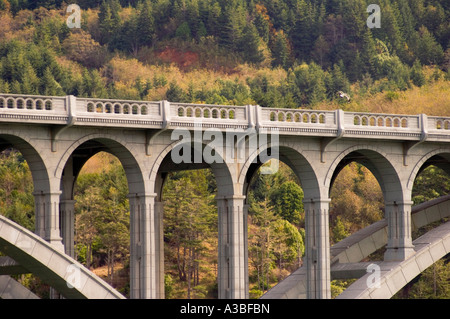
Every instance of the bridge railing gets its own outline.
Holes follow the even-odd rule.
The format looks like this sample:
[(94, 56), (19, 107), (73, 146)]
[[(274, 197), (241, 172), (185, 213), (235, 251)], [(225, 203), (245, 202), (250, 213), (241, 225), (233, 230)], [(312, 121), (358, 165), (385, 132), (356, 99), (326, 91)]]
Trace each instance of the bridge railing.
[(129, 100), (96, 99), (90, 98), (76, 98), (75, 107), (75, 111), (72, 115), (76, 117), (76, 122), (89, 123), (90, 125), (123, 126), (162, 126), (163, 118), (162, 102), (137, 101)]
[(350, 136), (416, 139), (430, 137), (441, 140), (450, 140), (450, 117), (428, 116), (424, 114), (414, 115), (383, 114), (375, 113), (312, 110), (267, 108), (253, 105), (241, 106), (179, 103), (164, 101), (141, 101), (86, 98), (77, 98), (73, 96), (62, 96), (64, 97), (13, 94), (0, 94), (0, 122), (21, 122), (69, 125), (84, 125), (157, 129), (180, 126), (191, 127), (198, 123), (205, 127), (230, 128), (246, 128), (250, 127), (279, 129), (282, 134), (312, 134), (324, 136)]
[(186, 125), (191, 126), (196, 123), (200, 123), (205, 126), (214, 125), (225, 127), (248, 126), (248, 106), (242, 106), (219, 105), (201, 104), (177, 103), (170, 103), (170, 121), (172, 125)]
[(45, 96), (35, 95), (3, 94), (0, 94), (0, 120), (5, 121), (36, 122), (38, 123), (51, 121), (63, 124), (67, 122), (68, 118), (67, 101), (66, 97)]

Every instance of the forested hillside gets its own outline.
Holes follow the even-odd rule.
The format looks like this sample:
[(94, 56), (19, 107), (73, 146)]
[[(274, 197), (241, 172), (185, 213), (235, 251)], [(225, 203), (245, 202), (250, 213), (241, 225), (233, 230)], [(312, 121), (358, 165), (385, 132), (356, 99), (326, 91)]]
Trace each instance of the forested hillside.
[[(366, 10), (371, 1), (352, 0), (80, 0), (75, 2), (81, 7), (81, 28), (69, 28), (66, 22), (70, 15), (65, 2), (48, 0), (0, 0), (0, 93), (15, 93), (146, 100), (160, 100), (220, 104), (258, 104), (264, 107), (327, 109), (450, 116), (450, 2), (443, 0), (380, 0), (381, 28), (368, 28), (366, 21), (371, 13)], [(214, 198), (216, 190), (214, 176), (210, 170), (175, 172), (168, 176), (164, 188), (165, 285), (167, 298), (217, 298), (217, 210)], [(108, 153), (99, 153), (86, 164), (76, 182), (76, 255), (80, 261), (104, 277), (127, 296), (129, 290), (129, 208), (126, 176), (118, 159)], [(301, 183), (288, 167), (281, 163), (279, 172), (271, 175), (255, 174), (249, 189), (249, 258), (250, 296), (256, 298), (303, 263), (304, 245), (304, 216)], [(384, 217), (384, 198), (376, 179), (364, 166), (352, 162), (340, 172), (331, 190), (330, 233), (332, 244)], [(19, 152), (9, 149), (0, 154), (0, 213), (34, 230), (34, 203), (31, 174), (24, 158)], [(450, 267), (447, 258), (419, 278), (396, 297), (409, 298), (450, 298)], [(450, 193), (450, 177), (432, 165), (419, 175), (413, 190), (413, 199), (416, 204)], [(21, 281), (45, 298), (49, 290), (32, 276), (22, 276)], [(333, 281), (333, 296), (340, 292), (348, 282)], [(338, 91), (346, 92), (351, 100), (339, 96)]]
[(439, 99), (428, 112), (448, 112), (448, 102), (443, 99), (442, 94), (448, 94), (448, 80), (450, 57), (449, 5), (447, 1), (404, 0), (398, 1), (380, 0), (381, 28), (367, 28), (367, 2), (363, 0), (328, 1), (294, 0), (262, 1), (250, 0), (214, 0), (76, 1), (81, 7), (81, 28), (68, 28), (66, 21), (70, 15), (61, 1), (0, 0), (0, 73), (1, 77), (0, 90), (4, 92), (102, 97), (230, 104), (258, 104), (272, 107), (311, 108), (322, 102), (339, 102), (337, 91), (341, 90), (355, 97), (350, 104), (340, 107), (369, 108), (365, 101), (381, 94), (384, 98), (385, 112), (402, 112), (402, 107), (391, 107), (403, 95), (397, 92), (433, 84), (438, 85), (441, 97), (422, 89), (421, 93)]

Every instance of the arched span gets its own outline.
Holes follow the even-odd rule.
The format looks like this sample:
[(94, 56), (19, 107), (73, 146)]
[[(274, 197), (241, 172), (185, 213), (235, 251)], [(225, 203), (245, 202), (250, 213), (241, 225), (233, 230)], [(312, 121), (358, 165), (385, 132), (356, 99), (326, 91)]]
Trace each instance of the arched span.
[(441, 168), (445, 171), (450, 175), (450, 149), (444, 149), (440, 148), (432, 151), (423, 156), (416, 164), (413, 169), (409, 177), (407, 184), (407, 190), (412, 191), (415, 179), (419, 173), (429, 165), (435, 165)]
[(376, 262), (379, 265), (380, 275), (377, 279), (379, 284), (375, 285), (367, 283), (372, 283), (373, 273), (370, 271), (365, 275), (356, 281), (335, 299), (386, 299), (390, 298), (422, 272), (440, 259), (450, 253), (450, 221), (435, 228), (423, 235), (413, 242), (416, 247), (416, 253), (404, 261), (394, 263)]
[(320, 198), (322, 196), (319, 185), (317, 175), (310, 160), (305, 156), (291, 144), (285, 144), (281, 140), (277, 146), (279, 151), (275, 153), (275, 158), (272, 154), (267, 156), (266, 156), (264, 163), (260, 160), (260, 154), (267, 154), (271, 148), (271, 143), (259, 146), (259, 148), (250, 155), (245, 163), (242, 167), (239, 173), (239, 184), (242, 188), (243, 195), (246, 193), (246, 185), (250, 179), (252, 174), (256, 171), (258, 167), (272, 158), (278, 159), (290, 167), (296, 175), (300, 182), (304, 193), (304, 198)]
[(60, 181), (64, 170), (70, 157), (78, 150), (84, 147), (89, 147), (89, 143), (95, 142), (102, 147), (102, 151), (109, 152), (118, 158), (124, 168), (128, 183), (129, 191), (130, 194), (145, 193), (145, 183), (140, 163), (133, 154), (137, 154), (138, 153), (126, 146), (126, 142), (119, 139), (117, 137), (103, 134), (90, 134), (74, 142), (65, 152), (61, 158), (55, 170), (55, 177)]
[(114, 299), (124, 299), (124, 297), (109, 285), (76, 261), (58, 249), (35, 234), (2, 216), (0, 216), (0, 244), (3, 253), (11, 257), (23, 267), (30, 272), (35, 274), (67, 298)]
[(39, 192), (48, 193), (50, 190), (50, 181), (47, 168), (43, 159), (36, 146), (33, 146), (31, 141), (28, 141), (23, 138), (14, 135), (4, 134), (0, 134), (0, 151), (10, 148), (14, 148), (21, 152), (21, 153), (27, 162), (32, 175), (34, 187), (34, 192)]
[(360, 163), (370, 170), (377, 180), (383, 192), (385, 201), (398, 201), (403, 198), (403, 192), (401, 182), (397, 171), (394, 166), (388, 158), (387, 154), (378, 148), (367, 145), (360, 145), (358, 146), (354, 146), (343, 151), (333, 162), (329, 168), (325, 179), (324, 184), (329, 194), (335, 179), (341, 170), (348, 164), (352, 162)]
[[(170, 157), (172, 151), (176, 147), (190, 147), (192, 151), (192, 158), (197, 155), (202, 157), (202, 163), (194, 163), (191, 165), (188, 163), (181, 163), (184, 165), (178, 165), (178, 170), (182, 167), (199, 165), (199, 167), (210, 167), (216, 179), (218, 187), (218, 196), (223, 196), (241, 194), (236, 192), (237, 190), (233, 177), (235, 174), (234, 169), (232, 165), (228, 165), (226, 161), (222, 156), (218, 156), (218, 161), (215, 161), (209, 164), (203, 161), (203, 154), (205, 150), (211, 152), (212, 150), (210, 145), (193, 141), (191, 144), (180, 144), (180, 141), (175, 141), (161, 151), (153, 164), (149, 177), (150, 184), (154, 189), (155, 193), (158, 193), (158, 187), (156, 186), (158, 178), (158, 174), (161, 173), (161, 169), (164, 164), (172, 161)], [(200, 149), (202, 154), (197, 154)]]

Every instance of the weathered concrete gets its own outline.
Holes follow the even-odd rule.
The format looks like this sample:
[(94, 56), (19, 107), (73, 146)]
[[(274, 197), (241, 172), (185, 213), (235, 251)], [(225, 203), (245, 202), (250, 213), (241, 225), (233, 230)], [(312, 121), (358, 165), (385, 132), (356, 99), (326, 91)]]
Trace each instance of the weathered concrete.
[(0, 299), (40, 299), (35, 294), (15, 280), (7, 275), (0, 275)]
[(394, 262), (382, 262), (378, 263), (381, 271), (379, 277), (379, 286), (368, 285), (367, 282), (370, 278), (371, 274), (366, 274), (354, 283), (336, 298), (339, 299), (385, 299), (390, 298), (409, 282), (431, 265), (446, 255), (450, 253), (450, 221), (428, 232), (424, 235), (413, 241), (415, 248), (415, 253), (405, 260)]
[[(338, 279), (359, 278), (367, 274), (367, 267), (373, 262), (360, 262), (365, 258), (386, 245), (388, 240), (387, 235), (387, 220), (383, 219), (355, 233), (332, 246), (330, 250), (331, 258), (331, 269), (330, 271), (331, 279)], [(450, 194), (413, 207), (412, 214), (413, 230), (417, 229), (450, 216)], [(306, 299), (306, 267), (301, 267), (268, 291), (261, 299)], [(392, 263), (386, 264), (385, 262), (384, 267), (386, 272), (386, 265), (392, 266)], [(380, 261), (373, 263), (381, 265)]]
[[(29, 272), (35, 274), (45, 282), (56, 289), (67, 298), (112, 299), (120, 299), (124, 298), (121, 294), (83, 266), (60, 250), (60, 246), (48, 242), (15, 223), (0, 215), (0, 250), (10, 256)], [(5, 286), (0, 285), (2, 293), (6, 295), (16, 291), (24, 298), (31, 297), (34, 295), (28, 294), (24, 295), (24, 291), (17, 288), (17, 284), (1, 275)]]
[[(124, 168), (129, 186), (131, 238), (130, 246), (131, 298), (164, 298), (163, 272), (162, 219), (163, 213), (161, 191), (165, 176), (169, 171), (210, 167), (216, 177), (219, 227), (219, 294), (221, 298), (246, 298), (248, 294), (246, 211), (246, 196), (248, 183), (258, 167), (272, 158), (278, 158), (291, 167), (300, 180), (304, 191), (307, 225), (306, 260), (309, 298), (330, 298), (330, 254), (328, 226), (329, 192), (333, 182), (340, 170), (351, 161), (362, 163), (374, 174), (381, 186), (386, 204), (388, 249), (386, 259), (394, 261), (405, 260), (413, 251), (411, 240), (411, 193), (414, 179), (423, 168), (431, 164), (437, 165), (450, 172), (450, 118), (421, 115), (374, 114), (337, 111), (294, 110), (263, 108), (254, 105), (240, 106), (197, 105), (180, 103), (77, 98), (73, 96), (55, 97), (0, 94), (0, 148), (14, 147), (21, 151), (28, 163), (33, 176), (36, 219), (36, 233), (61, 251), (73, 256), (73, 184), (83, 164), (96, 152), (107, 151), (118, 157)], [(191, 161), (175, 162), (172, 158), (178, 151), (179, 156)]]

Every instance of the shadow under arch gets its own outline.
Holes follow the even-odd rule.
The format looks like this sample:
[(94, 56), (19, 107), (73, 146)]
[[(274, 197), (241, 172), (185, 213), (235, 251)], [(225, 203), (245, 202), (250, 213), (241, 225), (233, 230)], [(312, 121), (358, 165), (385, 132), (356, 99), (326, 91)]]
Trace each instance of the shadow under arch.
[(135, 269), (136, 260), (140, 261), (136, 256), (142, 255), (141, 251), (136, 251), (136, 243), (140, 240), (138, 235), (140, 232), (136, 226), (140, 211), (144, 209), (146, 203), (138, 203), (137, 198), (146, 192), (146, 186), (141, 166), (137, 158), (133, 154), (132, 149), (128, 148), (124, 142), (110, 136), (98, 134), (91, 134), (75, 142), (69, 147), (61, 158), (59, 164), (56, 168), (55, 173), (55, 177), (60, 179), (60, 188), (62, 192), (60, 198), (60, 223), (62, 240), (66, 254), (73, 257), (75, 254), (75, 249), (74, 245), (75, 239), (74, 233), (75, 229), (75, 212), (74, 189), (77, 178), (86, 162), (96, 154), (100, 152), (106, 152), (115, 156), (121, 164), (124, 170), (127, 181), (128, 189), (128, 197), (130, 208), (130, 291), (139, 287), (136, 280)]
[(16, 149), (20, 152), (27, 162), (32, 175), (35, 193), (39, 192), (46, 193), (50, 192), (50, 180), (47, 168), (43, 159), (41, 155), (35, 147), (29, 142), (18, 136), (10, 135), (0, 134), (0, 152), (10, 148)]
[(441, 169), (445, 172), (450, 176), (450, 149), (438, 149), (430, 152), (423, 156), (416, 164), (409, 177), (407, 185), (408, 190), (412, 192), (414, 182), (419, 174), (425, 169), (430, 166), (433, 165)]
[(390, 202), (405, 200), (401, 182), (397, 172), (395, 168), (384, 153), (379, 150), (362, 146), (360, 147), (353, 147), (345, 151), (339, 155), (330, 167), (325, 180), (325, 185), (329, 195), (331, 193), (331, 189), (336, 178), (343, 168), (349, 164), (355, 162), (364, 166), (372, 173), (377, 180), (382, 190), (385, 202), (389, 201)]
[[(234, 163), (228, 163), (221, 153), (217, 153), (209, 144), (195, 141), (175, 141), (160, 151), (153, 164), (149, 177), (150, 186), (153, 190), (158, 208), (157, 214), (160, 225), (156, 241), (160, 245), (158, 258), (160, 283), (164, 275), (164, 256), (162, 219), (164, 214), (163, 209), (163, 189), (168, 172), (210, 168), (215, 179), (217, 190), (216, 196), (218, 212), (218, 268), (217, 272), (218, 284), (218, 295), (221, 299), (227, 294), (243, 293), (245, 282), (248, 275), (246, 271), (242, 272), (243, 267), (237, 267), (236, 263), (243, 263), (242, 250), (235, 254), (224, 250), (233, 250), (235, 246), (243, 247), (241, 242), (243, 238), (239, 236), (234, 236), (230, 234), (238, 234), (235, 228), (238, 224), (245, 230), (244, 219), (238, 223), (230, 222), (233, 218), (234, 208), (233, 204), (236, 197), (237, 186), (233, 179), (235, 172)], [(205, 154), (212, 154), (216, 154), (214, 161), (205, 161)], [(164, 290), (162, 286), (159, 293), (160, 298), (164, 298)], [(241, 271), (236, 272), (236, 268)], [(242, 213), (242, 204), (240, 208)]]
[[(219, 160), (209, 163), (205, 162), (203, 156), (206, 152), (210, 153), (215, 151), (206, 143), (195, 142), (189, 143), (181, 143), (177, 140), (165, 148), (159, 155), (153, 165), (149, 176), (150, 186), (153, 187), (158, 199), (161, 200), (161, 194), (164, 183), (165, 175), (170, 171), (179, 171), (186, 170), (210, 168), (217, 182), (217, 197), (236, 194), (236, 184), (233, 179), (234, 168), (226, 163), (226, 159), (219, 155), (215, 157)], [(174, 163), (172, 156), (172, 151), (177, 151), (182, 148), (190, 149), (190, 161), (186, 162)]]
[[(262, 145), (254, 152), (250, 156), (240, 171), (239, 180), (243, 192), (246, 194), (251, 178), (260, 166), (272, 158), (278, 159), (289, 167), (293, 171), (301, 185), (303, 191), (304, 197), (303, 201), (305, 213), (305, 258), (306, 274), (307, 278), (306, 282), (308, 298), (330, 298), (331, 293), (329, 275), (330, 271), (329, 248), (329, 237), (328, 220), (329, 200), (323, 186), (319, 182), (317, 173), (315, 170), (314, 163), (298, 150), (293, 147), (289, 144), (285, 144), (281, 141), (275, 145), (269, 143)], [(272, 151), (272, 147), (277, 148)]]
[(397, 171), (387, 155), (380, 150), (376, 148), (361, 145), (352, 147), (341, 153), (336, 159), (330, 167), (325, 180), (325, 186), (330, 194), (332, 185), (340, 171), (347, 165), (352, 162), (356, 162), (366, 167), (374, 176), (377, 180), (383, 193), (384, 205), (384, 217), (388, 222), (388, 231), (387, 233), (388, 241), (384, 255), (384, 261), (394, 261), (403, 260), (414, 254), (414, 247), (412, 243), (411, 211), (412, 205), (411, 197), (406, 190), (405, 180), (402, 182)]
[[(277, 145), (278, 150), (272, 154), (272, 145), (269, 143), (259, 147), (256, 151), (251, 154), (239, 173), (239, 183), (242, 187), (242, 194), (246, 195), (248, 193), (248, 189), (251, 179), (259, 168), (270, 160), (273, 159), (279, 160), (291, 168), (299, 181), (303, 190), (305, 199), (316, 199), (321, 197), (320, 187), (317, 176), (309, 160), (297, 150), (289, 146), (281, 144)], [(260, 154), (264, 154), (263, 158), (261, 158)], [(278, 167), (274, 167), (275, 171)], [(270, 173), (270, 169), (266, 172)]]
[[(94, 155), (102, 151), (107, 152), (117, 157), (124, 169), (126, 175), (130, 194), (137, 194), (145, 192), (145, 182), (140, 164), (133, 154), (131, 150), (127, 147), (125, 142), (119, 141), (115, 138), (107, 136), (97, 135), (90, 135), (73, 143), (66, 151), (62, 157), (55, 171), (55, 176), (63, 182), (65, 176), (69, 176), (73, 178), (72, 184), (70, 188), (70, 198), (73, 199), (73, 185), (84, 164)], [(71, 172), (64, 171), (69, 169), (68, 164), (70, 165)], [(63, 192), (68, 190), (63, 188)], [(68, 199), (67, 194), (64, 198)]]

